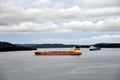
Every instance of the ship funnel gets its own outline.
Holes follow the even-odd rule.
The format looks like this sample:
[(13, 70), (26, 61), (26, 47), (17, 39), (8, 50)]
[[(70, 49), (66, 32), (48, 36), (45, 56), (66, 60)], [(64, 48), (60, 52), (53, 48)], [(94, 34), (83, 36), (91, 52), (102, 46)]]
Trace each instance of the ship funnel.
[(80, 52), (80, 47), (79, 46), (75, 46), (74, 49), (75, 52)]

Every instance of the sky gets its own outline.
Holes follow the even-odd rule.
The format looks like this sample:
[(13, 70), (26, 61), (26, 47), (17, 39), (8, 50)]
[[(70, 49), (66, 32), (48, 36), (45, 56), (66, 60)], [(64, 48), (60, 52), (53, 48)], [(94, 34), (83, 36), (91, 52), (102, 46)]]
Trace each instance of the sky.
[(55, 43), (66, 44), (85, 44), (106, 43), (120, 43), (120, 0), (0, 0), (0, 41), (5, 41), (13, 43), (24, 43), (43, 44), (47, 43), (51, 44)]

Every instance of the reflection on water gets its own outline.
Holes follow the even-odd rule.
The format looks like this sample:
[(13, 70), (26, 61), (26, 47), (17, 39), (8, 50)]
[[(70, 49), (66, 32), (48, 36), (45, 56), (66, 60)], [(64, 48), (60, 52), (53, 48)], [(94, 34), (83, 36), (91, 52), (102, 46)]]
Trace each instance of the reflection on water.
[[(102, 51), (89, 51), (89, 49), (83, 48), (80, 50), (84, 53), (83, 54), (82, 56), (38, 56), (34, 56), (34, 53), (36, 50), (32, 51), (18, 51), (4, 52), (0, 52), (0, 80), (62, 80), (60, 79), (65, 80), (119, 80), (120, 78), (119, 76), (120, 72), (120, 50), (119, 48), (113, 49), (112, 48), (108, 49), (104, 48), (100, 50)], [(36, 51), (52, 51), (56, 50), (58, 51), (62, 51), (67, 50), (65, 51), (70, 51), (73, 49), (69, 48), (56, 48), (52, 49), (48, 48), (41, 48), (43, 49), (39, 49)]]

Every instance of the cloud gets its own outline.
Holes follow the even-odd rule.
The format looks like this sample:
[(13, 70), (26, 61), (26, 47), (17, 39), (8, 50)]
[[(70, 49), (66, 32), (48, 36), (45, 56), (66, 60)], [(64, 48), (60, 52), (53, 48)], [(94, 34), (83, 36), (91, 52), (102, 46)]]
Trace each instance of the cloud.
[(120, 35), (111, 35), (105, 34), (103, 35), (95, 36), (88, 38), (79, 40), (82, 42), (86, 44), (90, 44), (99, 43), (108, 43), (109, 40), (109, 43), (119, 43), (120, 37)]
[(0, 25), (5, 25), (18, 24), (19, 22), (30, 21), (35, 19), (33, 17), (35, 16), (29, 16), (32, 14), (30, 14), (22, 7), (15, 5), (17, 4), (11, 3), (5, 3), (7, 4), (3, 3), (0, 3)]
[(18, 24), (12, 25), (6, 25), (0, 26), (0, 32), (57, 32), (61, 33), (64, 32), (79, 31), (97, 31), (95, 32), (100, 31), (120, 31), (120, 25), (119, 21), (120, 23), (120, 18), (115, 18), (117, 19), (111, 18), (107, 19), (102, 21), (101, 20), (97, 22), (87, 21), (73, 21), (61, 23), (59, 24), (51, 22), (36, 23), (30, 22), (26, 22)]
[(116, 16), (120, 14), (120, 7), (116, 7), (110, 8), (112, 7), (108, 7), (106, 8), (102, 8), (92, 9), (88, 9), (84, 11), (83, 15), (89, 17), (95, 17), (108, 16)]
[(120, 0), (81, 0), (77, 3), (82, 7), (89, 8), (96, 8), (109, 7), (116, 7), (120, 6), (119, 3), (120, 5)]
[(30, 22), (28, 23), (24, 23), (10, 26), (9, 25), (5, 26), (0, 26), (0, 32), (51, 32), (58, 29), (58, 26), (55, 24), (49, 22), (38, 24)]
[[(95, 1), (91, 0), (82, 0), (79, 2), (84, 3), (83, 6), (93, 6), (97, 8), (87, 8), (85, 9), (81, 7), (73, 1), (77, 1), (78, 2), (77, 0), (69, 1), (61, 1), (61, 3), (56, 1), (54, 2), (51, 0), (37, 0), (28, 2), (27, 6), (26, 7), (24, 6), (27, 2), (27, 0), (17, 1), (18, 0), (14, 0), (10, 1), (6, 0), (4, 1), (0, 1), (0, 32), (36, 32), (34, 31), (39, 32), (37, 31), (44, 32), (49, 32), (47, 31), (54, 32), (61, 32), (80, 31), (120, 31), (119, 27), (120, 25), (119, 23), (120, 19), (120, 8), (118, 4), (120, 2), (117, 0), (110, 0), (105, 2), (102, 0)], [(50, 7), (56, 3), (55, 7), (56, 7), (57, 3), (60, 4), (58, 8)], [(69, 6), (65, 7), (63, 7), (67, 2), (71, 3)], [(102, 2), (104, 6), (103, 8), (102, 6)], [(46, 23), (51, 23), (50, 25)], [(42, 25), (45, 24), (47, 25)], [(62, 3), (62, 7), (61, 6)], [(97, 6), (98, 4), (98, 8)], [(115, 18), (116, 17), (118, 18)], [(55, 27), (56, 26), (58, 27)]]
[(120, 23), (120, 18), (115, 19), (111, 18), (110, 18), (108, 19), (107, 19), (103, 21), (99, 21), (95, 23), (96, 22), (88, 21), (72, 21), (65, 23), (61, 24), (65, 27), (63, 28), (70, 29), (72, 31), (120, 31), (120, 26), (119, 28), (120, 24), (119, 21)]
[(52, 4), (50, 0), (35, 0), (34, 2), (33, 0), (32, 7), (40, 8), (43, 8)]
[(77, 5), (74, 6), (69, 8), (53, 9), (55, 8), (51, 9), (35, 8), (25, 8), (22, 6), (23, 7), (14, 4), (8, 3), (4, 4), (6, 3), (0, 3), (0, 25), (7, 25), (16, 24), (24, 22), (29, 22), (44, 21), (55, 21), (76, 20), (89, 18), (98, 17), (108, 17), (106, 16), (110, 17), (119, 16), (120, 12), (120, 8), (119, 7), (109, 8), (104, 8), (92, 9), (88, 9), (86, 10), (82, 9)]
[(67, 39), (63, 38), (65, 39), (61, 38), (63, 39), (59, 38), (45, 38), (31, 41), (30, 43), (40, 43), (38, 42), (45, 43), (57, 43), (70, 44), (85, 44), (85, 45), (99, 43), (108, 43), (109, 40), (109, 43), (119, 43), (120, 41), (119, 42), (120, 38), (120, 35), (110, 35), (106, 34), (104, 35), (100, 35), (87, 38), (83, 38), (75, 39), (77, 38), (73, 39)]
[(1, 15), (0, 18), (0, 25), (4, 25), (17, 24), (23, 22), (29, 22), (34, 21), (32, 22), (37, 21), (53, 21), (63, 19), (67, 19), (67, 18), (71, 19), (72, 18), (77, 17), (78, 13), (79, 15), (80, 10), (78, 6), (75, 6), (71, 8), (65, 9), (61, 9), (53, 10), (55, 9), (49, 10), (38, 8), (31, 8), (25, 9), (21, 7), (19, 7), (16, 5), (15, 5), (11, 7), (10, 7), (11, 5), (2, 4), (1, 2), (1, 6), (0, 15)]

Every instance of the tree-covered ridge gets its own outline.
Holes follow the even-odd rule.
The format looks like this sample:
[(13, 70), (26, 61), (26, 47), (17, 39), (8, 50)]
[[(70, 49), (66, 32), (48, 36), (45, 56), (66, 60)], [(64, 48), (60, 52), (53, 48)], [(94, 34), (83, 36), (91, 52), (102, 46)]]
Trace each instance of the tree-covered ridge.
[[(1, 42), (0, 40), (0, 51), (12, 51), (25, 50), (36, 50), (38, 48), (67, 48), (71, 47), (78, 46), (82, 48), (88, 48), (92, 45), (77, 45), (71, 44), (73, 45), (67, 44), (14, 44), (7, 42)], [(120, 43), (99, 43), (95, 44), (91, 44), (97, 47), (104, 48), (120, 48)]]
[(104, 48), (120, 48), (120, 43), (97, 43), (99, 44), (94, 44), (94, 46)]
[(66, 48), (71, 47), (78, 46), (82, 48), (88, 48), (93, 45), (97, 47), (104, 48), (120, 48), (120, 43), (96, 43), (98, 44), (85, 45), (79, 45), (71, 44), (73, 45), (67, 44), (68, 45), (64, 44), (16, 44), (19, 45), (27, 47), (41, 48)]
[(8, 42), (0, 42), (0, 51), (12, 51), (25, 50), (36, 50), (36, 48), (27, 47), (21, 46), (16, 45)]

